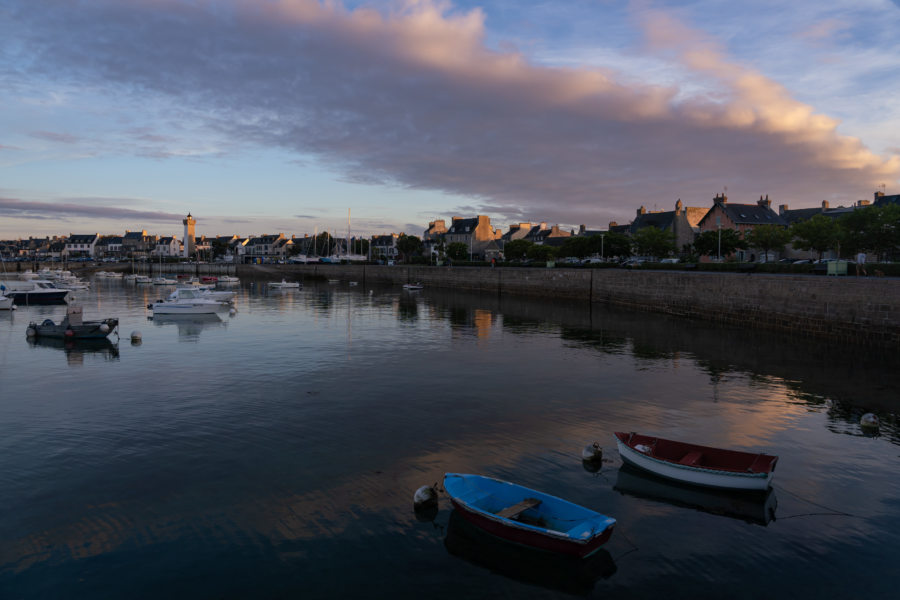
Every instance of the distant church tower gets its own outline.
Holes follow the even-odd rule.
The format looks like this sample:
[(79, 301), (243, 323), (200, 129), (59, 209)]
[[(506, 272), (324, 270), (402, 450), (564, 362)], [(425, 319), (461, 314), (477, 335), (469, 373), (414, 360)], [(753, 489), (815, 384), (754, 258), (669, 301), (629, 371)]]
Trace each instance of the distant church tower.
[(195, 253), (195, 227), (196, 221), (189, 213), (185, 219), (183, 219), (184, 228), (183, 245), (183, 258), (191, 258)]

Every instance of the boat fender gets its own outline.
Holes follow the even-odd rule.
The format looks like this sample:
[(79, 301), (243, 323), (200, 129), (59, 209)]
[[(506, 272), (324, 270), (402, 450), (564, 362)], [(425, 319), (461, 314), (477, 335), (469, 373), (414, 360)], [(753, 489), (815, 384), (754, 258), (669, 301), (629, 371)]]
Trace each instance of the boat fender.
[(28, 337), (32, 337), (36, 336), (36, 331), (37, 330), (32, 327), (28, 327), (26, 331), (26, 336)]
[(585, 461), (589, 461), (598, 462), (602, 461), (602, 448), (598, 441), (591, 444), (586, 446), (585, 446), (582, 452), (582, 459)]
[(434, 486), (422, 486), (417, 489), (414, 495), (414, 507), (416, 510), (423, 509), (435, 506), (438, 504), (438, 495)]
[(635, 444), (634, 449), (642, 453), (646, 454), (650, 454), (652, 450), (652, 447), (647, 445), (641, 444)]
[(74, 335), (74, 331), (70, 329), (67, 329), (64, 333), (65, 337), (73, 337)]
[(136, 330), (131, 332), (130, 337), (131, 341), (140, 341), (142, 338), (142, 334), (138, 331)]
[(860, 426), (865, 429), (869, 429), (871, 430), (878, 429), (880, 425), (878, 416), (873, 413), (865, 413), (860, 419)]
[(234, 315), (238, 312), (237, 311), (236, 309), (232, 307), (229, 311), (229, 315), (233, 316)]
[(110, 330), (109, 326), (105, 323), (102, 323), (99, 328), (102, 333), (108, 333)]

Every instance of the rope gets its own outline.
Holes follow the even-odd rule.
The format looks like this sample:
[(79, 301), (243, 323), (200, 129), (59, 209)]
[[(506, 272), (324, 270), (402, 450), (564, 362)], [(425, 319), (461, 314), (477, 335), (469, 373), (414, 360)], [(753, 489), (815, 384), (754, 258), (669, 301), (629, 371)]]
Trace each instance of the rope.
[(773, 484), (773, 487), (797, 499), (808, 503), (819, 508), (823, 509), (828, 512), (814, 513), (802, 513), (778, 518), (782, 520), (793, 518), (809, 516), (844, 516), (858, 518), (862, 518), (861, 516), (842, 511), (835, 510), (827, 506), (815, 502), (790, 491), (779, 485)]

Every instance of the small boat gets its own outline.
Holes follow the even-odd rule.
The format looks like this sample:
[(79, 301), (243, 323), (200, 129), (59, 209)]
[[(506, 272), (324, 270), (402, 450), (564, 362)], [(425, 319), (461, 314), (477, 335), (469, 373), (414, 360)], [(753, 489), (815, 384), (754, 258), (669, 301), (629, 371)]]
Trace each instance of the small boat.
[(29, 337), (41, 337), (63, 339), (99, 339), (106, 338), (118, 325), (118, 320), (114, 318), (92, 321), (84, 321), (82, 317), (82, 306), (69, 305), (65, 317), (58, 325), (50, 319), (45, 319), (42, 323), (31, 322), (28, 326)]
[(149, 276), (145, 275), (137, 275), (134, 280), (136, 284), (151, 284), (152, 280)]
[(350, 281), (349, 284), (349, 286), (354, 287), (354, 286), (358, 286), (358, 282), (356, 281)]
[(202, 293), (196, 290), (185, 288), (181, 288), (177, 290), (177, 298), (164, 301), (160, 300), (147, 306), (153, 311), (154, 315), (161, 314), (210, 314), (227, 307), (227, 303), (220, 302), (203, 297)]
[(420, 290), (424, 289), (424, 285), (418, 282), (414, 283), (408, 283), (403, 285), (403, 288), (411, 291)]
[(200, 297), (220, 302), (233, 302), (235, 294), (233, 291), (217, 290), (212, 289), (208, 286), (201, 286), (193, 286), (179, 287), (169, 295), (168, 300), (178, 300), (184, 298), (187, 292), (191, 292), (190, 298)]
[(214, 276), (201, 276), (199, 281), (203, 284), (214, 284), (218, 282), (218, 277)]
[(444, 488), (450, 496), (454, 506), (467, 521), (489, 533), (505, 540), (542, 550), (581, 557), (586, 557), (596, 552), (609, 540), (616, 522), (613, 518), (556, 497), (515, 484), (477, 475), (448, 473), (444, 476)]
[(0, 292), (0, 310), (13, 310), (17, 307), (14, 303), (13, 298), (4, 295)]
[(152, 279), (153, 285), (175, 285), (178, 283), (177, 280), (160, 276)]
[(41, 304), (61, 304), (66, 303), (70, 289), (57, 287), (52, 281), (46, 280), (34, 279), (27, 281), (7, 281), (0, 284), (0, 291), (6, 296), (12, 298), (17, 305)]
[(774, 473), (778, 457), (762, 453), (755, 453), (702, 446), (634, 433), (615, 432), (620, 455), (625, 462), (663, 477), (697, 485), (727, 489), (764, 491), (769, 487)]
[(285, 280), (283, 278), (281, 282), (271, 282), (267, 285), (272, 288), (285, 289), (298, 289), (301, 285), (297, 282), (288, 282)]
[(239, 283), (239, 278), (232, 276), (228, 275), (224, 275), (217, 278), (217, 283)]

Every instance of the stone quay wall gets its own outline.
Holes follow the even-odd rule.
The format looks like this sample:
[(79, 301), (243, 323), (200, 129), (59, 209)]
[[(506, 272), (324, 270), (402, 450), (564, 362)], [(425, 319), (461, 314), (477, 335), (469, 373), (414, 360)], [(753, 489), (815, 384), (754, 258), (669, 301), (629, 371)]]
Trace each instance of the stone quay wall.
[(832, 277), (817, 275), (781, 275), (612, 269), (518, 268), (331, 265), (242, 265), (237, 267), (239, 276), (262, 277), (304, 276), (357, 281), (361, 283), (400, 285), (411, 282), (421, 282), (428, 288), (448, 288), (492, 293), (581, 300), (680, 316), (718, 323), (786, 332), (793, 335), (869, 345), (897, 347), (900, 342), (900, 278), (880, 278)]

